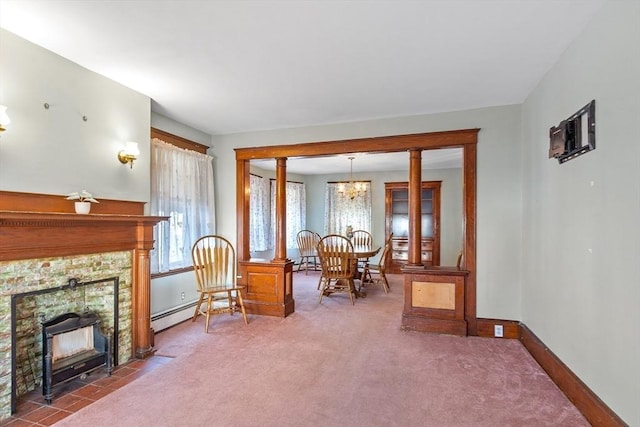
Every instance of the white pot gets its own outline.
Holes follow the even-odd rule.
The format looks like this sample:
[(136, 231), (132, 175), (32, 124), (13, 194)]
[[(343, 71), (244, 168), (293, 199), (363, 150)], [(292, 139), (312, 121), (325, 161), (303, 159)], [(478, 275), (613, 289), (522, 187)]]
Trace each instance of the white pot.
[(89, 202), (75, 202), (75, 210), (77, 214), (88, 214), (90, 211), (91, 207), (91, 203)]

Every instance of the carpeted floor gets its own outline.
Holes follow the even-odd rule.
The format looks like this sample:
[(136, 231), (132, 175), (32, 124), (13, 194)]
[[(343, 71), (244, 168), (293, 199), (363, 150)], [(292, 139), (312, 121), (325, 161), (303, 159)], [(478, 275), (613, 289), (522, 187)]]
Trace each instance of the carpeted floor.
[(209, 335), (204, 333), (204, 318), (184, 323), (156, 335), (157, 355), (175, 357), (172, 361), (59, 422), (56, 426), (349, 426), (586, 426), (590, 425), (560, 391), (517, 340), (460, 337), (401, 331), (402, 293), (402, 276), (390, 276), (391, 292), (386, 296), (380, 287), (367, 288), (367, 297), (351, 305), (346, 295), (333, 295), (317, 303), (317, 273), (294, 273), (295, 313), (284, 319), (249, 315), (249, 326), (244, 325), (240, 316), (219, 316), (212, 318)]

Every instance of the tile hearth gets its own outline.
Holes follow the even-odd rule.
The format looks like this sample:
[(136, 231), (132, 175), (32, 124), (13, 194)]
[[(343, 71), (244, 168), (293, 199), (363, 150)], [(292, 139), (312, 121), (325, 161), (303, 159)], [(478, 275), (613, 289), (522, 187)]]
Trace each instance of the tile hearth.
[(171, 361), (171, 357), (160, 356), (156, 355), (144, 360), (134, 360), (114, 368), (112, 375), (108, 377), (104, 371), (100, 369), (83, 379), (76, 379), (55, 387), (51, 405), (46, 405), (40, 388), (22, 397), (18, 400), (16, 413), (10, 418), (0, 423), (1, 426), (22, 427), (49, 426), (72, 414), (147, 373)]

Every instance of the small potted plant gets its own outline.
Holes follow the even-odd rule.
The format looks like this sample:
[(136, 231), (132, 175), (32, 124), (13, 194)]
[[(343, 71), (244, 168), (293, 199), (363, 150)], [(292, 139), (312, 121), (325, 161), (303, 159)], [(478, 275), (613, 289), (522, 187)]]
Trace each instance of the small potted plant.
[(85, 190), (80, 191), (82, 192), (74, 192), (67, 195), (66, 198), (68, 200), (76, 200), (75, 205), (75, 209), (76, 213), (81, 214), (88, 214), (90, 211), (91, 203), (99, 203), (92, 195), (92, 194)]

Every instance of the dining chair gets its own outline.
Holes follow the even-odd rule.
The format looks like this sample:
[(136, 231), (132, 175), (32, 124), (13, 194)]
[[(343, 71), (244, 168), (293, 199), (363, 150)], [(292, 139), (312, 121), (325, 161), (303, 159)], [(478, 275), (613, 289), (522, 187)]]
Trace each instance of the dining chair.
[(306, 276), (308, 273), (309, 265), (312, 259), (313, 261), (313, 271), (317, 271), (318, 261), (316, 247), (320, 239), (320, 235), (317, 233), (310, 230), (302, 230), (297, 233), (296, 239), (300, 255), (300, 259), (297, 271), (299, 271), (304, 263)]
[[(389, 284), (386, 275), (386, 261), (391, 250), (393, 233), (390, 234), (386, 242), (377, 264), (366, 263), (363, 273), (363, 278), (368, 277), (368, 281), (361, 281), (360, 286), (368, 284), (381, 284), (385, 293), (388, 293), (389, 289)], [(372, 273), (377, 275), (373, 277)]]
[(349, 239), (341, 235), (332, 234), (321, 238), (317, 246), (318, 255), (320, 259), (322, 270), (320, 282), (320, 288), (319, 303), (321, 303), (324, 296), (334, 293), (347, 293), (353, 306), (355, 294), (354, 273), (357, 261), (354, 255), (352, 242)]
[(373, 237), (371, 233), (365, 230), (355, 230), (351, 239), (351, 241), (354, 246), (373, 246)]
[[(365, 230), (355, 230), (351, 239), (351, 241), (354, 247), (360, 246), (365, 247), (369, 247), (373, 246), (373, 237), (371, 233)], [(362, 269), (363, 273), (360, 278), (360, 282), (367, 281), (371, 277), (366, 275), (365, 265), (369, 262), (369, 258), (367, 257), (365, 258), (358, 258), (358, 268)]]
[(199, 238), (192, 247), (192, 256), (194, 271), (196, 276), (199, 296), (192, 322), (200, 315), (205, 315), (205, 333), (208, 333), (210, 319), (211, 315), (228, 313), (232, 315), (236, 312), (241, 311), (245, 324), (248, 324), (246, 313), (241, 293), (244, 286), (237, 285), (235, 249), (231, 243), (223, 237), (215, 235), (210, 235)]

